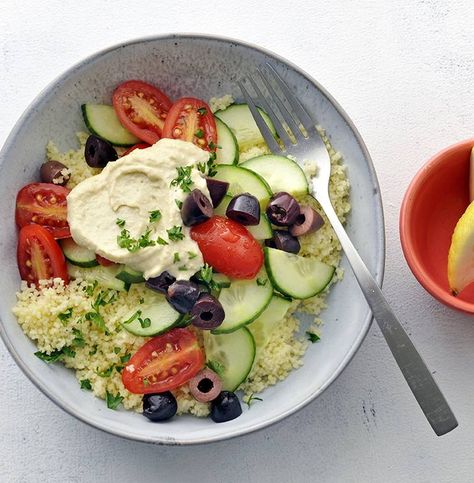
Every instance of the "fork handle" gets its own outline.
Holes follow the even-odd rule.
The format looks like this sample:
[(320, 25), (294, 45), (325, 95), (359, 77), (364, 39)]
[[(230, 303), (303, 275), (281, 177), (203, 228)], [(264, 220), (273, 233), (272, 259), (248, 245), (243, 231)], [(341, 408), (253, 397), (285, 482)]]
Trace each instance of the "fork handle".
[(430, 424), (437, 435), (440, 436), (449, 432), (458, 426), (458, 422), (430, 372), (423, 360), (392, 310), (379, 287), (355, 248), (338, 218), (330, 201), (329, 194), (318, 194), (317, 199), (324, 210), (341, 244), (363, 293), (394, 357), (411, 390)]

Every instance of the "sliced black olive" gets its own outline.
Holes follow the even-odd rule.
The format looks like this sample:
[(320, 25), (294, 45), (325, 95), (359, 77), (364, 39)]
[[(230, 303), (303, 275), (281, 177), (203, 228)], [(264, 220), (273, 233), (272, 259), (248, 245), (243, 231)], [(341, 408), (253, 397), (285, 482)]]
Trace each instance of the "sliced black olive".
[(185, 199), (181, 208), (181, 215), (184, 225), (188, 226), (192, 226), (203, 222), (210, 218), (213, 214), (213, 209), (210, 201), (199, 189), (195, 189)]
[(118, 154), (110, 143), (94, 135), (90, 135), (86, 142), (85, 149), (85, 159), (88, 165), (94, 168), (104, 168), (108, 162), (118, 160)]
[(151, 394), (145, 394), (143, 397), (143, 415), (153, 422), (158, 422), (167, 420), (173, 417), (177, 411), (177, 401), (171, 392), (167, 391), (167, 392)]
[(182, 280), (177, 280), (168, 287), (167, 296), (168, 302), (180, 313), (184, 314), (189, 313), (198, 299), (200, 292), (199, 286), (193, 282)]
[(227, 217), (244, 225), (250, 226), (251, 225), (258, 225), (260, 221), (260, 206), (256, 197), (248, 193), (243, 193), (232, 198), (227, 208), (226, 213)]
[(209, 191), (213, 207), (217, 207), (223, 199), (227, 192), (229, 187), (229, 183), (212, 178), (206, 178), (207, 187)]
[(267, 246), (291, 253), (297, 254), (300, 250), (300, 244), (297, 238), (292, 235), (288, 232), (283, 230), (274, 230), (273, 234), (273, 238), (265, 241), (266, 246)]
[(310, 207), (305, 205), (300, 207), (300, 213), (296, 219), (295, 223), (290, 227), (290, 233), (295, 236), (299, 236), (311, 233), (316, 231), (320, 229), (324, 224), (324, 220), (319, 212)]
[(211, 409), (210, 416), (213, 421), (217, 423), (225, 422), (232, 420), (236, 418), (242, 414), (242, 410), (239, 399), (237, 397), (233, 392), (227, 391), (222, 391), (216, 399), (212, 401), (211, 405)]
[(207, 293), (201, 293), (201, 294), (191, 310), (191, 321), (193, 325), (202, 329), (213, 329), (221, 325), (225, 317), (225, 312), (220, 302), (213, 296)]
[(273, 224), (279, 226), (289, 226), (294, 224), (300, 212), (300, 207), (297, 201), (289, 193), (283, 192), (279, 192), (272, 196), (266, 210), (267, 215)]
[(222, 386), (221, 380), (217, 374), (209, 368), (205, 368), (190, 380), (188, 384), (190, 392), (195, 399), (200, 402), (208, 402), (218, 397), (219, 393), (221, 392)]
[(176, 278), (168, 272), (166, 270), (156, 277), (149, 278), (145, 283), (146, 287), (161, 293), (166, 294), (170, 285), (176, 281)]
[(40, 177), (42, 182), (47, 183), (51, 183), (63, 186), (66, 185), (70, 178), (70, 172), (68, 168), (63, 164), (57, 161), (51, 160), (53, 161), (48, 161), (43, 164), (40, 169)]

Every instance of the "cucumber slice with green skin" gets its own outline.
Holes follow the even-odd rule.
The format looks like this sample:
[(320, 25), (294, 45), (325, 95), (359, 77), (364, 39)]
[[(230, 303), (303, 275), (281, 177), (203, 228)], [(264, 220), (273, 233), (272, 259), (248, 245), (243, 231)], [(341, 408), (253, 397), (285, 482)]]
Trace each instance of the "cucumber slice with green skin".
[(216, 122), (218, 145), (216, 152), (216, 164), (226, 164), (231, 165), (238, 164), (239, 156), (239, 149), (237, 141), (234, 134), (224, 122), (218, 118), (215, 118)]
[(123, 127), (118, 118), (113, 107), (109, 105), (99, 104), (83, 104), (81, 107), (85, 124), (91, 133), (117, 146), (130, 146), (142, 142), (141, 140), (132, 134)]
[[(253, 146), (265, 143), (264, 139), (255, 121), (247, 104), (233, 104), (223, 110), (216, 111), (214, 115), (224, 122), (228, 126), (235, 136), (240, 150), (243, 151)], [(276, 138), (276, 131), (272, 122), (266, 113), (259, 107), (260, 113), (273, 134)]]
[(253, 336), (247, 328), (244, 327), (230, 334), (215, 335), (203, 330), (204, 346), (208, 366), (220, 376), (224, 390), (233, 392), (246, 380), (254, 362), (256, 350)]
[(69, 263), (67, 264), (68, 274), (74, 279), (79, 278), (91, 282), (97, 281), (97, 282), (101, 287), (108, 288), (120, 291), (129, 291), (130, 285), (121, 280), (117, 279), (116, 276), (121, 268), (121, 265), (104, 267), (99, 265), (95, 267), (87, 268), (78, 267)]
[(96, 259), (96, 255), (94, 251), (90, 250), (75, 243), (72, 238), (60, 240), (60, 245), (62, 249), (66, 259), (72, 264), (77, 266), (86, 268), (93, 267), (99, 265)]
[[(258, 225), (250, 226), (246, 226), (247, 229), (252, 235), (256, 240), (263, 240), (272, 238), (273, 234), (272, 228), (268, 218), (265, 213), (261, 213), (260, 217), (260, 221)], [(226, 216), (226, 211), (229, 204), (233, 197), (226, 195), (218, 206), (214, 210), (214, 214), (221, 216)]]
[(278, 326), (287, 313), (292, 303), (292, 301), (277, 294), (274, 294), (268, 306), (257, 319), (247, 326), (248, 330), (252, 333), (256, 346), (256, 361), (267, 344), (273, 332)]
[(138, 336), (147, 337), (159, 335), (168, 331), (181, 321), (181, 314), (174, 310), (167, 301), (164, 295), (156, 294), (149, 302), (140, 305), (134, 310), (127, 314), (121, 324), (128, 332)]
[(129, 284), (138, 283), (142, 283), (146, 281), (143, 277), (143, 273), (136, 271), (131, 268), (127, 266), (122, 266), (120, 271), (115, 277)]
[(270, 302), (273, 294), (273, 286), (269, 283), (261, 284), (262, 279), (267, 281), (268, 277), (263, 269), (254, 280), (233, 280), (229, 288), (224, 288), (220, 291), (218, 299), (224, 309), (225, 315), (223, 323), (211, 332), (215, 334), (222, 334), (232, 332), (250, 323), (258, 317), (265, 309)]
[(316, 260), (300, 256), (276, 249), (265, 247), (264, 249), (266, 270), (274, 288), (285, 295), (299, 299), (304, 299), (309, 298), (323, 291), (332, 279), (336, 268)]
[(243, 193), (249, 193), (256, 197), (259, 201), (261, 208), (264, 209), (268, 203), (272, 192), (266, 181), (257, 174), (247, 169), (240, 166), (224, 165), (217, 165), (216, 170), (217, 172), (214, 178), (229, 183), (228, 196), (234, 196)]
[(230, 287), (231, 283), (231, 279), (225, 275), (220, 273), (214, 273), (212, 278), (213, 280), (217, 285), (220, 289)]
[(244, 162), (240, 165), (258, 174), (267, 182), (274, 193), (283, 191), (295, 195), (308, 194), (308, 182), (305, 174), (301, 167), (294, 161), (284, 156), (270, 155), (262, 155)]

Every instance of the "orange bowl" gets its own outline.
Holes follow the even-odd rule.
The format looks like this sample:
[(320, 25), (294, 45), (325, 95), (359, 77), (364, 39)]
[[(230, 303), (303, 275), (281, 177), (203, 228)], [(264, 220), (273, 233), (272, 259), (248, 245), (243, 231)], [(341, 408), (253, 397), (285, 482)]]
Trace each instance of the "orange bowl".
[(453, 296), (449, 289), (447, 274), (447, 259), (453, 231), (457, 222), (469, 205), (470, 152), (474, 144), (474, 139), (469, 139), (450, 146), (432, 157), (414, 177), (405, 195), (400, 211), (400, 235), (403, 252), (409, 266), (416, 278), (429, 293), (446, 305), (470, 313), (474, 313), (474, 283), (457, 296)]

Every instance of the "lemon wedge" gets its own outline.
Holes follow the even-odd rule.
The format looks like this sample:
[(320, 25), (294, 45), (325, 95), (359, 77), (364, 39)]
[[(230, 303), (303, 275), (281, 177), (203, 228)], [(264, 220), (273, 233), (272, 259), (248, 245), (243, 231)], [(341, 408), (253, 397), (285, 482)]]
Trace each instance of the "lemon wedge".
[(469, 283), (474, 282), (474, 202), (472, 202), (459, 220), (456, 226), (453, 234), (448, 256), (448, 280), (450, 288), (455, 295), (462, 291)]

